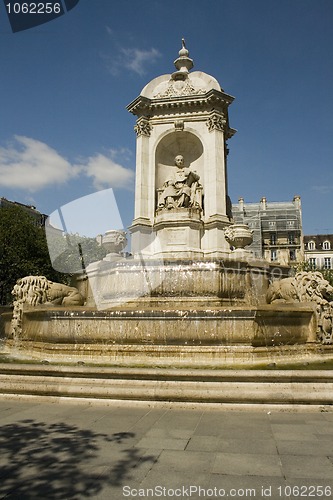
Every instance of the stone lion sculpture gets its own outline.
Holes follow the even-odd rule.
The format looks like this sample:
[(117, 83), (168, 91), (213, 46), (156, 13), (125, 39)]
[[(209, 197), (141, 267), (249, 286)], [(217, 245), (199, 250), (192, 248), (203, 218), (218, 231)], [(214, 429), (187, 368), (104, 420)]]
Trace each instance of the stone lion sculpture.
[(324, 303), (331, 298), (333, 299), (333, 288), (326, 279), (325, 280), (320, 272), (299, 272), (293, 277), (287, 278), (272, 282), (268, 289), (267, 296), (267, 303), (280, 302), (306, 302), (315, 300), (317, 302)]
[(317, 324), (318, 328), (317, 333), (318, 340), (325, 344), (333, 344), (333, 287), (325, 280), (320, 272), (307, 272), (299, 272), (293, 277), (283, 279), (272, 282), (268, 289), (266, 298), (268, 303), (280, 303), (310, 302), (315, 304), (315, 309), (317, 317)]
[(44, 304), (70, 306), (76, 306), (83, 305), (84, 299), (77, 289), (60, 283), (53, 282), (42, 276), (28, 276), (18, 280), (13, 289), (12, 294), (15, 298), (15, 300), (23, 300), (23, 302), (33, 306)]
[(43, 305), (79, 306), (84, 304), (84, 299), (77, 289), (60, 283), (53, 282), (42, 276), (28, 276), (18, 280), (12, 291), (14, 298), (14, 307), (12, 325), (12, 332), (15, 338), (21, 333), (23, 308), (24, 304), (32, 306)]

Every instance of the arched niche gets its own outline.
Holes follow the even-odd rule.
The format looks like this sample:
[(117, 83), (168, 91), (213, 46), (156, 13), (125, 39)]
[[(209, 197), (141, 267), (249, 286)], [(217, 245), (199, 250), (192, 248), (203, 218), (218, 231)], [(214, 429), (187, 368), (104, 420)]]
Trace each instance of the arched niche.
[(174, 160), (177, 155), (183, 155), (185, 166), (196, 172), (200, 175), (200, 183), (204, 186), (203, 146), (201, 141), (197, 136), (192, 133), (184, 131), (176, 131), (170, 133), (163, 137), (156, 148), (155, 163), (155, 173), (156, 187), (159, 188), (171, 177), (175, 168), (174, 164)]

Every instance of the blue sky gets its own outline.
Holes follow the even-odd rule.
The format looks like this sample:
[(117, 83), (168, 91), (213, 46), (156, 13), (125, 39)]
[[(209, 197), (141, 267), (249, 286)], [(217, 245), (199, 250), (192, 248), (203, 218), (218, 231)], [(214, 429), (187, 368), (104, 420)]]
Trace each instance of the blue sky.
[(229, 110), (230, 125), (239, 131), (229, 142), (229, 190), (233, 203), (241, 196), (247, 201), (258, 202), (263, 195), (270, 201), (287, 201), (297, 194), (302, 196), (304, 233), (333, 233), (333, 27), (333, 2), (329, 0), (238, 0), (181, 1), (125, 0), (118, 2), (107, 0), (81, 0), (75, 8), (60, 18), (30, 30), (12, 34), (3, 3), (0, 8), (0, 195), (12, 200), (35, 205), (42, 212), (49, 214), (63, 205), (102, 189), (113, 188), (124, 226), (130, 225), (133, 217), (135, 153), (134, 117), (126, 111), (126, 105), (136, 98), (147, 82), (160, 74), (171, 73), (184, 36), (196, 69), (215, 76), (225, 91), (236, 98)]

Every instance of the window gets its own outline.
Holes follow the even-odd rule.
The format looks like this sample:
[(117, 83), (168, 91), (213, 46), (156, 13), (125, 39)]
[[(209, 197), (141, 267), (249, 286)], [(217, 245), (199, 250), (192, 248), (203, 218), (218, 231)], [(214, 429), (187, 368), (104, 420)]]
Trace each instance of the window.
[(272, 250), (271, 253), (271, 260), (272, 262), (277, 261), (277, 252), (276, 250)]
[(294, 233), (289, 233), (288, 236), (288, 244), (292, 245), (295, 244), (295, 237)]
[(288, 228), (292, 228), (295, 227), (295, 221), (291, 220), (287, 221), (287, 226)]
[(270, 229), (275, 229), (276, 227), (276, 221), (269, 221), (268, 224)]
[(310, 258), (309, 260), (309, 264), (311, 269), (316, 269), (316, 258)]
[(324, 259), (324, 269), (331, 269), (331, 258), (329, 257), (325, 258)]
[(315, 250), (315, 242), (313, 241), (309, 241), (307, 247), (308, 245), (308, 250)]
[(293, 248), (293, 250), (290, 250), (289, 254), (290, 258), (290, 261), (296, 261), (296, 252)]
[(272, 245), (276, 245), (276, 235), (275, 233), (271, 233), (270, 236), (270, 244)]
[(324, 241), (323, 244), (322, 249), (325, 250), (330, 250), (331, 248), (330, 242), (328, 241)]

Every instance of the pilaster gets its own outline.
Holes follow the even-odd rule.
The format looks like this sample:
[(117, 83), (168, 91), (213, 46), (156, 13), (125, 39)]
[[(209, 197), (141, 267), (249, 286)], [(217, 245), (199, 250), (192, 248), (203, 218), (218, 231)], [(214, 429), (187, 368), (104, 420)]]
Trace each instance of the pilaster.
[[(136, 145), (136, 172), (135, 195), (135, 212), (134, 219), (149, 218), (149, 197), (150, 177), (151, 173), (148, 168), (143, 168), (144, 165), (149, 165), (149, 160), (150, 150), (149, 145), (150, 129), (148, 120), (143, 121), (140, 117), (135, 128), (137, 136)], [(143, 133), (143, 124), (145, 128)]]

